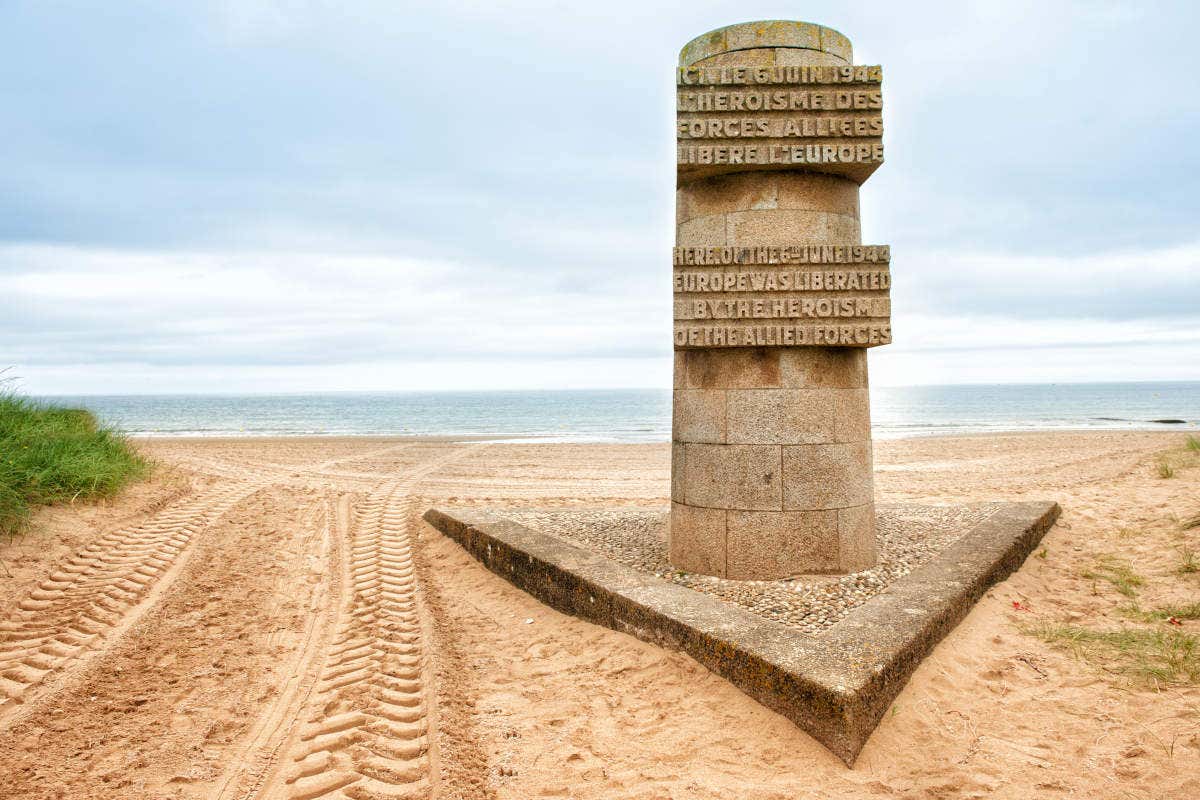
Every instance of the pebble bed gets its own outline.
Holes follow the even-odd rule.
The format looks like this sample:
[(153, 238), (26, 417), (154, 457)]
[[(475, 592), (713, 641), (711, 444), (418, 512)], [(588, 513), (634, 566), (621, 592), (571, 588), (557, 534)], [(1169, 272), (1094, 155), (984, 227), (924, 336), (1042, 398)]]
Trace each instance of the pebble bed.
[(877, 539), (879, 562), (872, 569), (840, 576), (807, 576), (775, 581), (738, 581), (678, 571), (668, 563), (666, 541), (668, 511), (664, 509), (558, 510), (507, 510), (501, 513), (515, 522), (583, 548), (597, 551), (621, 564), (738, 605), (761, 616), (788, 625), (809, 634), (819, 633), (914, 569), (929, 561), (935, 554), (996, 512), (998, 505), (979, 504), (968, 506), (877, 506)]

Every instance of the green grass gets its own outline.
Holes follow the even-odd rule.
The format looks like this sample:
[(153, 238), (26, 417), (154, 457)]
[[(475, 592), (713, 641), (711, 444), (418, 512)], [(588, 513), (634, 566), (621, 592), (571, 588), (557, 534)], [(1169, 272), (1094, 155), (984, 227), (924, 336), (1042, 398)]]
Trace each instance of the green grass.
[(34, 507), (53, 503), (111, 497), (131, 481), (145, 475), (149, 464), (132, 449), (122, 435), (111, 429), (99, 427), (94, 417), (86, 411), (39, 404), (6, 392), (0, 392), (0, 534), (12, 535), (24, 528)]
[(1189, 435), (1185, 446), (1187, 450), (1194, 452), (1200, 452), (1200, 437)]
[(1160, 478), (1165, 479), (1174, 478), (1176, 473), (1173, 465), (1164, 460), (1159, 462), (1157, 466), (1157, 473)]
[(1181, 564), (1177, 571), (1181, 574), (1194, 574), (1200, 571), (1200, 562), (1197, 561), (1196, 553), (1190, 549), (1185, 547), (1181, 549)]
[(1154, 628), (1148, 629), (1131, 627), (1109, 630), (1096, 630), (1068, 624), (1047, 623), (1026, 628), (1027, 632), (1054, 646), (1071, 651), (1078, 657), (1103, 669), (1153, 686), (1168, 685), (1195, 685), (1200, 683), (1200, 638), (1175, 629)]
[(1173, 617), (1179, 620), (1195, 620), (1200, 619), (1200, 601), (1184, 605), (1173, 605), (1150, 609), (1143, 609), (1135, 602), (1119, 607), (1119, 611), (1128, 618), (1144, 622), (1158, 622), (1165, 621)]
[(1133, 570), (1129, 562), (1110, 555), (1103, 555), (1097, 557), (1093, 568), (1082, 573), (1082, 577), (1094, 580), (1102, 580), (1111, 584), (1117, 591), (1126, 596), (1132, 598), (1136, 596), (1136, 587), (1143, 585), (1144, 579)]

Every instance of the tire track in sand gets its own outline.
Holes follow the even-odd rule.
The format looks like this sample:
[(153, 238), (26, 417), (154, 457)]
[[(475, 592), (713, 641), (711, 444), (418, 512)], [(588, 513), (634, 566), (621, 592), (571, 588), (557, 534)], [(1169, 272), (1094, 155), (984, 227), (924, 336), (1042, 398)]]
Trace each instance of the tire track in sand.
[(344, 463), (387, 455), (395, 452), (411, 449), (415, 443), (403, 442), (360, 453), (354, 453), (306, 465), (291, 465), (268, 462), (260, 463), (242, 458), (223, 456), (207, 456), (195, 454), (183, 454), (174, 456), (171, 460), (176, 465), (207, 475), (224, 478), (243, 479), (248, 475), (271, 476), (274, 483), (308, 486), (316, 484), (325, 489), (332, 483), (331, 478), (337, 478), (356, 486), (377, 484), (381, 476), (354, 472), (334, 472), (332, 468)]
[(302, 646), (293, 656), (287, 669), (288, 677), (281, 686), (279, 696), (260, 716), (240, 750), (220, 778), (213, 800), (247, 796), (258, 789), (264, 775), (273, 765), (287, 740), (287, 734), (320, 676), (321, 658), (331, 631), (336, 622), (339, 603), (345, 582), (342, 551), (351, 534), (352, 526), (351, 496), (346, 494), (327, 497), (327, 519), (324, 532), (324, 544), (327, 576), (311, 606), (324, 610), (309, 616)]
[[(221, 463), (190, 464), (187, 458), (175, 460), (226, 479), (222, 486), (195, 495), (140, 522), (98, 537), (63, 563), (18, 603), (12, 615), (0, 622), (0, 727), (10, 724), (13, 716), (80, 656), (132, 625), (182, 568), (188, 547), (197, 533), (222, 518), (234, 506), (262, 489), (304, 473), (314, 473), (363, 456), (356, 453), (301, 467), (260, 468), (253, 464)], [(365, 454), (382, 455), (411, 446), (407, 444), (391, 444)]]
[(259, 798), (375, 800), (428, 796), (436, 779), (431, 760), (430, 704), (432, 699), (425, 680), (426, 659), (409, 525), (418, 499), (410, 494), (424, 477), (482, 445), (464, 447), (425, 464), (406, 475), (384, 483), (368, 496), (359, 512), (346, 560), (349, 594), (335, 635), (330, 643), (321, 676), (310, 697), (300, 729), (287, 741), (286, 758), (266, 780)]
[[(100, 536), (66, 560), (20, 602), (11, 616), (0, 622), (0, 728), (11, 723), (14, 716), (84, 654), (111, 640), (135, 623), (181, 569), (195, 535), (222, 518), (234, 506), (256, 492), (294, 476), (298, 470), (318, 471), (361, 456), (356, 454), (295, 468), (263, 469), (237, 463), (221, 464), (215, 473), (227, 481), (162, 510), (142, 522)], [(393, 444), (371, 453), (384, 454), (406, 446)]]
[(198, 533), (224, 516), (233, 506), (265, 486), (267, 481), (239, 481), (198, 493), (178, 505), (161, 510), (143, 522), (102, 535), (62, 563), (18, 604), (14, 613), (0, 624), (0, 726), (11, 722), (15, 713), (81, 655), (133, 624), (181, 568), (193, 540)]

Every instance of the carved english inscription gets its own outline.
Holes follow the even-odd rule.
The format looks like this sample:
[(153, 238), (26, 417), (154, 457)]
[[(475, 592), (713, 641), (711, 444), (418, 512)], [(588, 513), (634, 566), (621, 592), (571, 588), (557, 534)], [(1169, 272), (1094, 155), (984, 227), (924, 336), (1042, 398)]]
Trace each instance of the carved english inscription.
[(798, 168), (847, 176), (861, 183), (883, 162), (881, 66), (700, 67), (680, 67), (677, 72), (677, 168), (680, 180), (749, 169)]
[(675, 247), (673, 252), (674, 342), (676, 348), (768, 346), (834, 346), (869, 347), (890, 343), (890, 248), (880, 245), (794, 245), (745, 247)]

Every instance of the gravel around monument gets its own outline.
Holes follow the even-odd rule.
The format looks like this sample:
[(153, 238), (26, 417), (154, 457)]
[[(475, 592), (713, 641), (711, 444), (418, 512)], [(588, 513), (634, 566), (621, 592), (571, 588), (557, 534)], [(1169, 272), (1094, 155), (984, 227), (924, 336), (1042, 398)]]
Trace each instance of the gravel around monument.
[(736, 604), (763, 617), (795, 627), (800, 632), (815, 633), (834, 624), (913, 569), (924, 564), (963, 533), (991, 516), (997, 508), (996, 504), (965, 507), (902, 507), (880, 508), (875, 532), (879, 562), (873, 567), (845, 575), (802, 575), (780, 580), (734, 580), (681, 571), (669, 564), (666, 533), (668, 511), (653, 509), (594, 510), (586, 511), (538, 510), (507, 512), (504, 517), (555, 537), (601, 553), (619, 563)]
[[(429, 505), (589, 511), (660, 506), (668, 501), (669, 446), (466, 443), (388, 439), (165, 440), (139, 443), (162, 466), (111, 504), (54, 507), (36, 513), (33, 531), (4, 545), (0, 555), (12, 577), (0, 577), (0, 778), (3, 796), (27, 798), (426, 797), (914, 797), (1193, 796), (1200, 792), (1200, 689), (1181, 672), (1143, 672), (1131, 653), (1071, 645), (1043, 634), (1046, 624), (1093, 632), (1147, 631), (1195, 638), (1200, 621), (1154, 615), (1197, 602), (1200, 577), (1186, 566), (1200, 548), (1200, 529), (1180, 525), (1199, 512), (1200, 461), (1180, 434), (1064, 433), (921, 439), (876, 443), (878, 502), (954, 505), (983, 500), (1058, 497), (1064, 515), (1023, 568), (993, 589), (919, 667), (850, 770), (818, 743), (687, 657), (557, 613), (504, 582), (418, 518)], [(376, 624), (386, 603), (396, 623)], [(1159, 464), (1171, 463), (1173, 478), (1159, 478)]]

